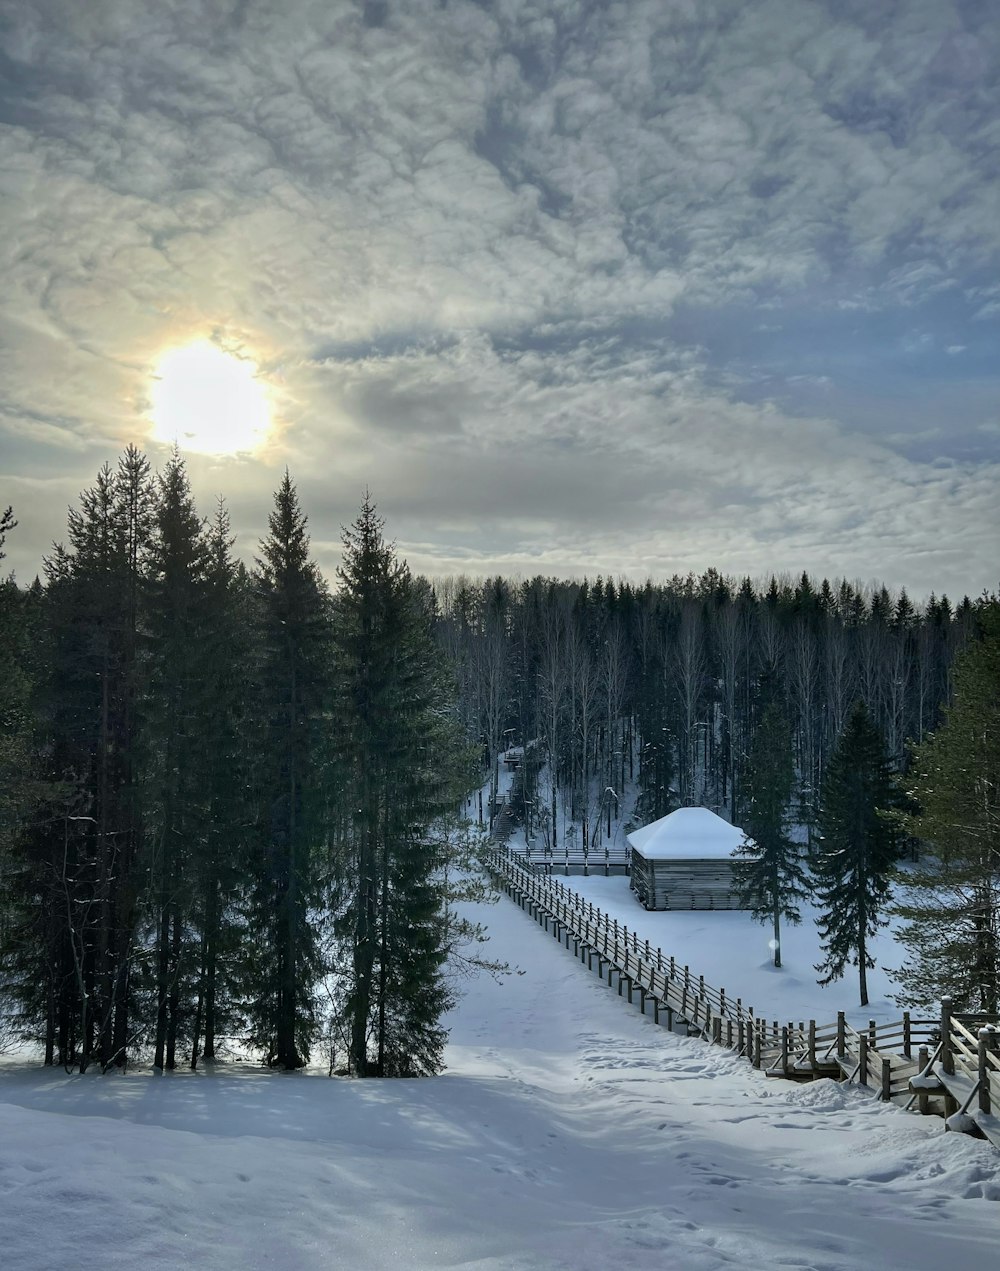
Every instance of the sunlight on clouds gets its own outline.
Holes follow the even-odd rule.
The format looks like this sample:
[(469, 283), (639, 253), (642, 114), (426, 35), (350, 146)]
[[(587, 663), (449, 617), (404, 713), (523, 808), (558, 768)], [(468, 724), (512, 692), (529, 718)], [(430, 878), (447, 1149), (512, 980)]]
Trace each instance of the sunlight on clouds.
[(151, 389), (150, 416), (154, 425), (153, 439), (168, 444), (176, 441), (184, 450), (209, 455), (232, 455), (256, 451), (266, 440), (271, 427), (271, 414), (267, 391), (258, 377), (255, 362), (225, 352), (209, 341), (203, 340), (165, 352), (158, 364)]

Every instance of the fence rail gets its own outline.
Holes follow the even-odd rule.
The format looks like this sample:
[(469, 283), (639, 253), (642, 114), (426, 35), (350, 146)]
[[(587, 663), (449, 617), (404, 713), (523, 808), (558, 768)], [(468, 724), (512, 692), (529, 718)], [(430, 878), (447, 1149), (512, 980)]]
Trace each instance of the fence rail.
[(645, 1014), (650, 1003), (654, 1020), (734, 1051), (769, 1075), (804, 1080), (827, 1076), (869, 1087), (880, 1098), (920, 1112), (945, 1116), (947, 1127), (983, 1136), (1000, 1148), (1000, 1070), (1000, 1016), (957, 1014), (945, 998), (939, 1018), (915, 1018), (906, 1011), (899, 1020), (855, 1030), (841, 1012), (829, 1023), (771, 1020), (740, 998), (708, 984), (687, 965), (666, 954), (559, 881), (544, 866), (505, 846), (496, 846), (487, 854), (487, 866), (500, 888), (579, 958)]

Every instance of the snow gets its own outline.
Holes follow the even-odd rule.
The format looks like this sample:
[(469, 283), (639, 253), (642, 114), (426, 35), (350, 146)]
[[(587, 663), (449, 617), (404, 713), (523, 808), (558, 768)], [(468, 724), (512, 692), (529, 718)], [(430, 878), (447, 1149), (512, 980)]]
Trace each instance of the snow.
[(654, 822), (630, 833), (626, 838), (630, 846), (649, 860), (712, 859), (729, 858), (745, 839), (742, 829), (733, 826), (707, 808), (687, 807), (681, 808)]
[(507, 899), (476, 910), (491, 930), (490, 956), (508, 959), (519, 971), (498, 984), (486, 976), (469, 981), (452, 1016), (446, 1075), (419, 1081), (331, 1081), (316, 1073), (278, 1075), (237, 1064), (207, 1074), (82, 1076), (12, 1064), (0, 1074), (0, 1225), (4, 1267), (27, 1271), (70, 1265), (77, 1271), (194, 1266), (212, 1271), (465, 1268), (481, 1271), (604, 1271), (611, 1267), (721, 1271), (739, 1265), (846, 1271), (874, 1267), (937, 1271), (943, 1265), (992, 1265), (1000, 1231), (1000, 1200), (1000, 1157), (987, 1145), (876, 1101), (863, 1091), (824, 1080), (801, 1086), (769, 1078), (722, 1050), (668, 1033), (625, 1003)]
[(868, 972), (869, 1005), (860, 1008), (857, 969), (848, 966), (844, 978), (825, 987), (819, 986), (815, 966), (823, 957), (816, 926), (817, 910), (807, 902), (801, 903), (802, 922), (797, 925), (781, 921), (781, 969), (773, 968), (772, 925), (757, 923), (747, 911), (646, 911), (630, 890), (628, 877), (566, 876), (556, 878), (663, 953), (690, 967), (691, 974), (704, 976), (706, 983), (755, 1008), (760, 1018), (797, 1022), (814, 1019), (820, 1024), (832, 1023), (842, 1008), (855, 1029), (873, 1019), (879, 1024), (901, 1019), (902, 1009), (888, 997), (897, 988), (886, 973), (885, 966), (898, 966), (905, 956), (894, 941), (891, 928), (882, 929), (870, 943), (877, 968)]

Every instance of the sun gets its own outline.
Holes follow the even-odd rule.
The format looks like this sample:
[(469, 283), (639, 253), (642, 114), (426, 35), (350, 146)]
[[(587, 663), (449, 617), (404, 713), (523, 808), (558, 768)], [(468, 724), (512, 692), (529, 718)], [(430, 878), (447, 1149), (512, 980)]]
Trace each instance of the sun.
[(252, 361), (225, 352), (209, 341), (202, 340), (166, 352), (159, 361), (152, 382), (150, 415), (154, 425), (154, 440), (178, 444), (186, 451), (219, 456), (253, 452), (265, 441), (271, 425), (268, 396)]

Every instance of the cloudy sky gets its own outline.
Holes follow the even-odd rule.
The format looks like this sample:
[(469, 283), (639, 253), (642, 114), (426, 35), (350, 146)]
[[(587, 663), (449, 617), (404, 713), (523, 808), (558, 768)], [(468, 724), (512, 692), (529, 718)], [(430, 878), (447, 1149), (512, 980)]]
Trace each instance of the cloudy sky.
[(323, 568), (336, 567), (340, 533), (369, 485), (401, 551), (418, 571), (657, 575), (713, 566), (731, 574), (800, 571), (973, 596), (1000, 579), (1000, 5), (986, 0), (494, 0), (0, 0), (0, 501), (20, 517), (7, 560), (27, 582), (83, 486), (131, 440), (164, 461), (149, 415), (164, 352), (205, 340), (255, 366), (276, 422), (263, 450), (233, 457), (192, 454), (188, 462), (202, 508), (226, 493), (244, 553), (252, 553), (285, 464), (297, 482)]

